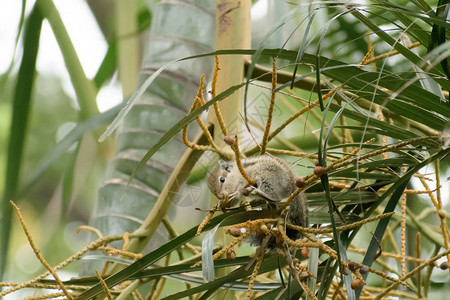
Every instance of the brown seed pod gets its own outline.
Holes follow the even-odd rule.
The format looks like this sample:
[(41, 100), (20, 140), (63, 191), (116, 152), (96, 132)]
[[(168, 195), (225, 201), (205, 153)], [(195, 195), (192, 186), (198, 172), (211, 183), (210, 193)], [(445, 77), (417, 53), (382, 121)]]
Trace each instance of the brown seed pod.
[(363, 274), (367, 274), (369, 271), (369, 267), (365, 265), (362, 265), (360, 269), (360, 273)]
[(355, 279), (351, 282), (351, 287), (353, 290), (357, 290), (362, 288), (364, 286), (364, 282), (361, 279), (357, 278)]
[(348, 269), (344, 266), (342, 266), (341, 273), (344, 275), (348, 275), (349, 274)]
[(226, 253), (226, 258), (229, 260), (234, 260), (236, 258), (236, 254), (234, 250), (232, 249), (228, 249)]
[(446, 211), (443, 209), (439, 209), (437, 212), (437, 214), (440, 216), (438, 217), (445, 218), (446, 218)]
[(264, 233), (266, 234), (269, 233), (269, 229), (266, 224), (262, 224), (260, 227), (260, 230)]
[(301, 188), (303, 188), (305, 186), (305, 182), (304, 178), (299, 178), (301, 177), (297, 178), (295, 183), (296, 185), (296, 187)]
[(355, 272), (358, 268), (358, 263), (357, 263), (353, 261), (349, 261), (348, 265), (350, 270), (353, 272)]
[(447, 262), (443, 262), (442, 264), (441, 262), (440, 269), (445, 270), (447, 270), (449, 267), (449, 263)]
[(299, 275), (299, 279), (302, 281), (307, 280), (309, 276), (309, 273), (305, 271), (302, 271)]
[(317, 176), (321, 176), (326, 174), (327, 173), (326, 168), (325, 168), (321, 166), (316, 166), (314, 169), (314, 174)]
[(227, 229), (226, 233), (232, 235), (234, 237), (239, 237), (242, 233), (241, 228), (233, 227)]
[(234, 145), (235, 142), (235, 138), (231, 136), (225, 136), (224, 139), (225, 143), (231, 146)]
[(309, 248), (307, 247), (302, 247), (301, 252), (302, 256), (306, 258), (309, 258)]

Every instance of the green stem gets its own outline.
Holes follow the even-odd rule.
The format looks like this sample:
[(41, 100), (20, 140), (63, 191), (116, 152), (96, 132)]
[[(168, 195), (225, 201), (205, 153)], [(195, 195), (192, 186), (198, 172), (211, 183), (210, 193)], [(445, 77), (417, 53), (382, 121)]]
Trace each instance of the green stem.
[(36, 61), (38, 52), (41, 29), (43, 18), (39, 10), (35, 6), (27, 19), (24, 35), (24, 42), (23, 53), (14, 94), (12, 116), (7, 156), (6, 175), (5, 189), (3, 194), (1, 210), (3, 217), (1, 220), (0, 273), (0, 282), (2, 280), (6, 265), (11, 225), (12, 208), (9, 201), (15, 199), (18, 185), (21, 166), (30, 108), (32, 91), (34, 83), (36, 67)]
[[(52, 0), (38, 0), (36, 4), (43, 16), (43, 17), (47, 19), (52, 29), (62, 54), (67, 69), (76, 94), (78, 103), (80, 107), (80, 119), (85, 120), (99, 113), (96, 101), (97, 90), (93, 81), (89, 80), (86, 76), (72, 42), (59, 14)], [(99, 157), (104, 164), (114, 152), (114, 148), (111, 139), (106, 143), (102, 143), (98, 145)], [(103, 126), (94, 131), (94, 135), (97, 139), (105, 130)]]
[(137, 15), (136, 8), (136, 1), (122, 0), (117, 0), (115, 7), (115, 27), (117, 47), (117, 63), (119, 74), (119, 78), (122, 85), (122, 93), (124, 97), (128, 97), (133, 94), (136, 86), (138, 76), (139, 68), (138, 41), (137, 37), (138, 27), (136, 15)]
[(87, 78), (79, 60), (77, 53), (61, 18), (52, 0), (38, 0), (36, 4), (44, 17), (48, 20), (59, 46), (76, 93), (78, 102), (80, 106), (80, 116), (82, 120), (98, 113), (98, 109), (96, 103), (96, 90), (93, 83)]

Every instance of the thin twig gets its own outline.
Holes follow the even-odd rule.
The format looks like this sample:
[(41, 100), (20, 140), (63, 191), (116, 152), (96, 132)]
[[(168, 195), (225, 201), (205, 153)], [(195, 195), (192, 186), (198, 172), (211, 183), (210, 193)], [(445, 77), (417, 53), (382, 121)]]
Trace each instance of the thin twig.
[[(380, 256), (382, 257), (386, 257), (393, 258), (399, 260), (403, 257), (399, 254), (392, 253), (384, 251), (383, 251)], [(358, 253), (363, 255), (366, 254), (366, 249), (356, 248), (356, 246), (353, 246), (348, 249), (349, 253), (350, 252)], [(426, 260), (410, 256), (405, 256), (405, 260), (413, 262), (420, 263), (418, 264), (425, 262)], [(438, 267), (437, 263), (436, 265), (435, 263), (434, 267)]]
[[(421, 233), (419, 232), (417, 232), (416, 237), (416, 254), (418, 259), (420, 260), (421, 256)], [(417, 294), (419, 298), (422, 298), (422, 282), (421, 271), (417, 272)]]
[(270, 104), (269, 106), (267, 119), (263, 137), (261, 145), (261, 155), (265, 154), (267, 146), (269, 133), (270, 133), (270, 129), (272, 122), (274, 105), (275, 103), (275, 92), (277, 81), (277, 72), (276, 61), (276, 57), (273, 57), (272, 62), (272, 78), (271, 95)]
[[(361, 220), (362, 221), (355, 222), (347, 225), (336, 227), (336, 230), (339, 231), (350, 230), (361, 226), (370, 222), (376, 221), (381, 219), (384, 218), (392, 216), (395, 212), (390, 212), (373, 217)], [(303, 233), (321, 234), (334, 232), (332, 228), (316, 228), (304, 227), (296, 225), (290, 224), (288, 222), (287, 226)]]
[(312, 292), (310, 288), (306, 285), (304, 281), (300, 280), (299, 282), (304, 291), (308, 294), (311, 299), (318, 300), (317, 296)]
[[(375, 57), (371, 59), (368, 59), (365, 63), (366, 65), (371, 64), (377, 61), (399, 54), (400, 53), (396, 50), (394, 50)], [(420, 46), (420, 42), (415, 42), (408, 46), (406, 46), (406, 48), (411, 49)]]
[(130, 241), (129, 238), (130, 234), (129, 232), (125, 232), (123, 235), (124, 245), (123, 243), (122, 250), (125, 251), (126, 251), (127, 247), (128, 249), (129, 241)]
[[(55, 292), (57, 293), (52, 293), (43, 295), (28, 297), (22, 299), (25, 300), (38, 300), (49, 299), (53, 299), (59, 297), (65, 296), (65, 293), (63, 292)], [(71, 295), (75, 297), (79, 295), (79, 293), (71, 293)]]
[[(228, 131), (223, 118), (222, 114), (220, 110), (219, 105), (216, 101), (214, 104), (215, 115), (220, 127), (223, 134), (223, 136), (229, 136)], [(219, 60), (218, 56), (215, 56), (215, 69), (213, 75), (211, 92), (211, 96), (214, 98), (216, 95), (217, 79), (219, 70), (220, 70)]]
[[(288, 155), (298, 157), (311, 159), (316, 160), (318, 159), (318, 156), (315, 154), (311, 154), (303, 152), (286, 150), (282, 149), (268, 148), (266, 148), (266, 151), (270, 153), (280, 154), (284, 155)], [(327, 156), (327, 161), (331, 161), (332, 162), (337, 160), (335, 159)]]
[(406, 199), (406, 194), (402, 194), (400, 201), (401, 217), (400, 225), (401, 229), (401, 240), (400, 238), (401, 244), (400, 242), (401, 247), (400, 251), (402, 257), (400, 263), (401, 261), (402, 276), (406, 274), (407, 270), (406, 269), (406, 259), (405, 261), (406, 253), (406, 203), (407, 197)]
[[(92, 251), (105, 244), (114, 241), (120, 240), (124, 237), (121, 235), (114, 235), (110, 236), (106, 236), (98, 239), (92, 242), (88, 245), (53, 268), (55, 271), (59, 269), (63, 268), (71, 263), (76, 260), (80, 259), (83, 255), (89, 251)], [(49, 271), (48, 271), (24, 283), (17, 284), (11, 288), (0, 293), (0, 297), (2, 297), (21, 289), (28, 287), (32, 287), (37, 282), (51, 274)], [(130, 237), (135, 238), (141, 236), (136, 234), (131, 234)]]
[(83, 230), (89, 231), (95, 233), (99, 238), (103, 238), (104, 237), (103, 235), (98, 229), (91, 226), (83, 225), (82, 225), (78, 227), (76, 232), (77, 234)]
[(203, 221), (199, 224), (196, 234), (196, 236), (199, 236), (202, 231), (202, 230), (208, 223), (212, 218), (214, 214), (218, 209), (218, 205), (216, 204), (208, 213), (205, 217)]
[[(211, 146), (199, 145), (196, 144), (189, 141), (187, 134), (188, 126), (190, 124), (187, 124), (182, 130), (182, 140), (185, 145), (189, 148), (196, 150), (200, 150), (205, 151), (210, 150), (208, 151), (213, 151), (213, 149)], [(193, 111), (194, 109), (198, 107), (198, 102), (201, 100), (197, 97), (196, 97), (189, 111), (189, 113)]]
[(255, 181), (251, 178), (248, 175), (245, 171), (242, 165), (241, 158), (241, 154), (239, 148), (238, 136), (236, 135), (234, 138), (234, 144), (233, 142), (230, 146), (233, 150), (235, 153), (235, 158), (237, 166), (241, 174), (247, 182), (251, 185), (255, 185)]
[(225, 231), (225, 233), (228, 233), (231, 228), (241, 228), (246, 227), (248, 228), (256, 226), (257, 224), (264, 223), (272, 223), (277, 221), (277, 219), (270, 218), (266, 218), (264, 219), (251, 220), (244, 222), (240, 223), (229, 226)]
[[(214, 142), (212, 137), (206, 125), (203, 121), (200, 116), (196, 116), (196, 120), (198, 124), (202, 130), (211, 146), (199, 145), (193, 143), (189, 141), (187, 136), (188, 124), (182, 128), (182, 139), (185, 145), (190, 148), (195, 150), (210, 151), (216, 152), (223, 155)], [(205, 74), (202, 74), (197, 94), (189, 111), (190, 113), (195, 109), (205, 104), (205, 99), (204, 101), (203, 94), (204, 82)]]
[(107, 285), (103, 279), (100, 275), (96, 269), (96, 274), (97, 278), (98, 278), (103, 290), (105, 293), (108, 300), (112, 300), (113, 298), (111, 293)]
[[(242, 241), (253, 233), (256, 230), (253, 228), (249, 228), (247, 231), (240, 236), (236, 238), (230, 243), (224, 247), (214, 254), (212, 258), (214, 260), (213, 261), (218, 258), (229, 249), (233, 248), (235, 245)], [(190, 268), (194, 268), (198, 267), (202, 265), (202, 261), (199, 261), (190, 267)]]
[[(436, 207), (438, 215), (439, 215), (441, 223), (441, 229), (444, 240), (444, 246), (446, 250), (449, 250), (449, 232), (447, 224), (445, 211), (443, 211), (442, 206), (441, 194), (440, 187), (436, 191), (436, 195), (438, 207)], [(440, 164), (439, 160), (435, 160), (434, 162), (435, 172), (435, 177), (436, 185), (438, 188), (440, 185)], [(447, 262), (450, 263), (450, 254), (448, 255), (447, 256)]]
[[(320, 101), (319, 100), (321, 99), (317, 99), (317, 100), (308, 105), (293, 115), (282, 124), (269, 135), (267, 140), (269, 141), (285, 128), (285, 127), (301, 115), (306, 112), (313, 108), (313, 107), (318, 105)], [(341, 83), (326, 94), (322, 97), (322, 101), (324, 101), (329, 98), (330, 98), (339, 90), (344, 87), (344, 83)], [(361, 64), (370, 64), (369, 60), (365, 61), (366, 57), (362, 60)]]
[(251, 276), (250, 279), (248, 287), (246, 299), (249, 300), (251, 299), (253, 287), (261, 265), (263, 261), (265, 250), (263, 246), (262, 245), (259, 252), (259, 256), (257, 258), (256, 263)]
[[(301, 240), (297, 240), (295, 241), (289, 238), (286, 233), (282, 225), (278, 225), (278, 229), (281, 234), (282, 237), (284, 242), (285, 242), (289, 245), (299, 249), (303, 248), (301, 247), (318, 248), (325, 252), (331, 257), (337, 261), (338, 257), (335, 251), (331, 248), (319, 240), (313, 241)], [(348, 265), (345, 261), (341, 259), (341, 262), (346, 269)], [(304, 237), (308, 238), (310, 237), (306, 236)]]
[(55, 279), (61, 289), (66, 297), (70, 300), (73, 299), (72, 295), (69, 293), (57, 274), (55, 270), (51, 267), (43, 257), (40, 252), (35, 245), (30, 233), (29, 232), (24, 220), (21, 214), (19, 207), (12, 201), (10, 201), (11, 205), (15, 208), (20, 222), (27, 237), (28, 241), (34, 252), (36, 256), (44, 267), (50, 272)]
[(361, 61), (360, 65), (368, 65), (369, 63), (367, 62), (374, 52), (375, 48), (375, 45), (372, 45), (369, 50)]
[(387, 295), (390, 291), (394, 289), (403, 282), (404, 282), (409, 278), (427, 266), (432, 264), (439, 259), (444, 256), (446, 256), (450, 254), (450, 249), (449, 249), (436, 256), (429, 260), (423, 263), (411, 271), (400, 278), (399, 279), (399, 280), (395, 282), (384, 290), (384, 291), (375, 297), (375, 300), (380, 299), (382, 299), (383, 296)]
[(134, 253), (128, 251), (120, 250), (110, 247), (102, 246), (103, 247), (98, 247), (98, 250), (104, 251), (109, 255), (121, 255), (125, 257), (128, 257), (135, 260), (141, 259), (143, 256), (142, 254), (138, 254)]

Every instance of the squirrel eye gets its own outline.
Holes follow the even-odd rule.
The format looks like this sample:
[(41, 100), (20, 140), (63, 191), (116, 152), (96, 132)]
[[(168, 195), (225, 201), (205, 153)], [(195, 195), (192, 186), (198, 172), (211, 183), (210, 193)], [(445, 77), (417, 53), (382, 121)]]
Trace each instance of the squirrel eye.
[(219, 180), (222, 184), (223, 183), (225, 182), (225, 178), (224, 177), (220, 177)]

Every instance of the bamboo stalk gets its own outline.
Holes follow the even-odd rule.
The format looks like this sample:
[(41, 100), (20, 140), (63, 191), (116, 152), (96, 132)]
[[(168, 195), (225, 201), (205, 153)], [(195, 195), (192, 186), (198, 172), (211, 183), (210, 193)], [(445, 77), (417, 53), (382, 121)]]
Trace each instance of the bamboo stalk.
[[(216, 0), (216, 50), (231, 49), (249, 49), (251, 46), (251, 18), (250, 14), (252, 1), (228, 0)], [(245, 57), (240, 55), (219, 56), (220, 67), (215, 88), (215, 93), (219, 94), (231, 86), (239, 84), (243, 81)], [(242, 100), (242, 93), (234, 93), (225, 100), (221, 101), (218, 105), (225, 123), (229, 130), (229, 135), (239, 135), (241, 130), (241, 122), (239, 116)], [(214, 140), (219, 149), (228, 149), (224, 141), (224, 137), (219, 123), (212, 110), (207, 119), (214, 124)], [(215, 299), (234, 299), (234, 293), (229, 290), (220, 290), (215, 294)], [(223, 245), (228, 244), (230, 238), (223, 233), (218, 235), (217, 242)], [(217, 271), (216, 276), (220, 277), (232, 271), (228, 267)], [(213, 198), (211, 207), (217, 204), (217, 199)]]

